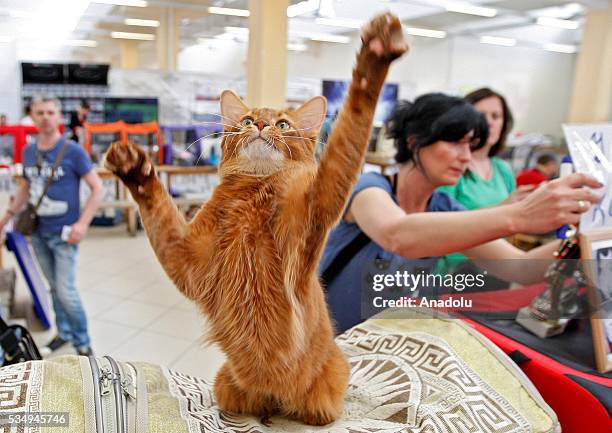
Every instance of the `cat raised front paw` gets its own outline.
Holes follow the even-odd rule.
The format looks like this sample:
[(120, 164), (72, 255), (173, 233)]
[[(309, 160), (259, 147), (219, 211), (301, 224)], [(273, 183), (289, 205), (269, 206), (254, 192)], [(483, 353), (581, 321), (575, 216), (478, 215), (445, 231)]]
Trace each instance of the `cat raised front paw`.
[(364, 26), (361, 37), (364, 46), (366, 46), (378, 57), (390, 62), (407, 52), (409, 48), (403, 34), (402, 26), (397, 16), (390, 13), (386, 13), (375, 17)]
[(109, 148), (104, 158), (104, 167), (120, 178), (126, 183), (131, 184), (142, 185), (146, 179), (153, 173), (153, 165), (150, 159), (144, 151), (136, 144), (129, 142), (115, 142)]

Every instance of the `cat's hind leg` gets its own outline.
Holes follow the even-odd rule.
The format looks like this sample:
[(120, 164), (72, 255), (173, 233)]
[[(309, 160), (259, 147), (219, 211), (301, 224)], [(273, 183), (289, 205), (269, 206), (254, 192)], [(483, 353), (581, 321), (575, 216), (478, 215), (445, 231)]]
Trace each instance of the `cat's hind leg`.
[(298, 394), (292, 402), (283, 402), (283, 410), (290, 417), (309, 425), (326, 425), (336, 420), (341, 416), (344, 398), (348, 383), (350, 372), (350, 367), (345, 357), (338, 347), (334, 344), (329, 358), (323, 367), (319, 375), (315, 377), (311, 384), (302, 394)]
[(245, 414), (254, 415), (260, 417), (263, 425), (269, 422), (269, 418), (279, 412), (277, 405), (271, 396), (247, 390), (238, 386), (232, 374), (228, 363), (226, 362), (220, 369), (216, 376), (214, 386), (214, 391), (218, 406), (222, 410), (240, 414)]

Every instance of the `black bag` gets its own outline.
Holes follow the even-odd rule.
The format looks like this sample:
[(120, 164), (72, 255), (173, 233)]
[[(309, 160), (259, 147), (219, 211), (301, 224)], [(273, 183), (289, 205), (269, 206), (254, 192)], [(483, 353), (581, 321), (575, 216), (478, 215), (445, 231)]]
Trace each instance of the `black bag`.
[[(35, 206), (34, 204), (28, 202), (25, 209), (17, 215), (14, 225), (14, 230), (26, 236), (30, 236), (36, 231), (39, 222), (37, 212), (49, 188), (59, 164), (60, 164), (67, 147), (68, 142), (65, 142), (57, 156), (54, 163), (51, 174), (47, 180), (44, 190)], [(38, 152), (39, 161), (38, 165), (40, 170), (42, 163), (42, 156)]]
[(0, 316), (0, 346), (4, 351), (4, 359), (0, 359), (0, 366), (15, 364), (22, 362), (34, 360), (41, 360), (42, 357), (32, 337), (27, 329), (19, 325), (8, 325)]
[(37, 216), (38, 203), (36, 206), (28, 202), (25, 209), (17, 215), (14, 225), (14, 230), (26, 236), (32, 235), (36, 230), (38, 226), (38, 214)]

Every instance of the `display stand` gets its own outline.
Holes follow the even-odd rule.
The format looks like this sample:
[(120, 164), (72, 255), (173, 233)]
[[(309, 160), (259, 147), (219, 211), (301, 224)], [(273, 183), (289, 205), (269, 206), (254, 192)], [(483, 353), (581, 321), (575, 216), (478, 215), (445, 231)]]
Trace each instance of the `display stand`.
[(25, 280), (30, 290), (34, 304), (34, 309), (44, 328), (48, 330), (51, 326), (51, 316), (52, 306), (47, 287), (40, 273), (38, 265), (35, 258), (32, 254), (27, 241), (23, 235), (17, 232), (6, 232), (6, 245), (9, 251), (14, 253)]
[(186, 141), (190, 141), (184, 144), (192, 147), (183, 149), (199, 157), (202, 151), (201, 140), (209, 134), (212, 134), (218, 132), (222, 132), (223, 129), (221, 125), (213, 124), (206, 124), (202, 125), (162, 125), (161, 127), (164, 138), (164, 164), (169, 165), (174, 164), (173, 148), (178, 144), (174, 142), (173, 133), (185, 133), (186, 135), (190, 132), (192, 132), (192, 136)]
[[(121, 120), (116, 122), (103, 124), (84, 124), (85, 134), (84, 148), (94, 162), (100, 162), (108, 147), (115, 141), (132, 141), (144, 148), (153, 159), (155, 163), (162, 163), (164, 159), (163, 141), (158, 123), (154, 122), (139, 124), (127, 124)], [(101, 143), (97, 143), (95, 139), (96, 134), (105, 136)], [(150, 135), (154, 138), (149, 139)]]
[(156, 164), (164, 164), (164, 151), (162, 135), (158, 122), (148, 122), (150, 123), (134, 124), (124, 124), (125, 138), (126, 139), (137, 144), (146, 151)]

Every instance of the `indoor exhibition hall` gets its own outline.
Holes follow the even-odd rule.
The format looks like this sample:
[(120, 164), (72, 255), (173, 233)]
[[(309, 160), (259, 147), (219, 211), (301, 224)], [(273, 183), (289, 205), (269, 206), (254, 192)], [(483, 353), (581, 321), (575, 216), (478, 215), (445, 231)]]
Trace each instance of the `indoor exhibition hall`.
[(612, 433), (612, 1), (599, 0), (0, 0), (0, 432), (133, 433)]

